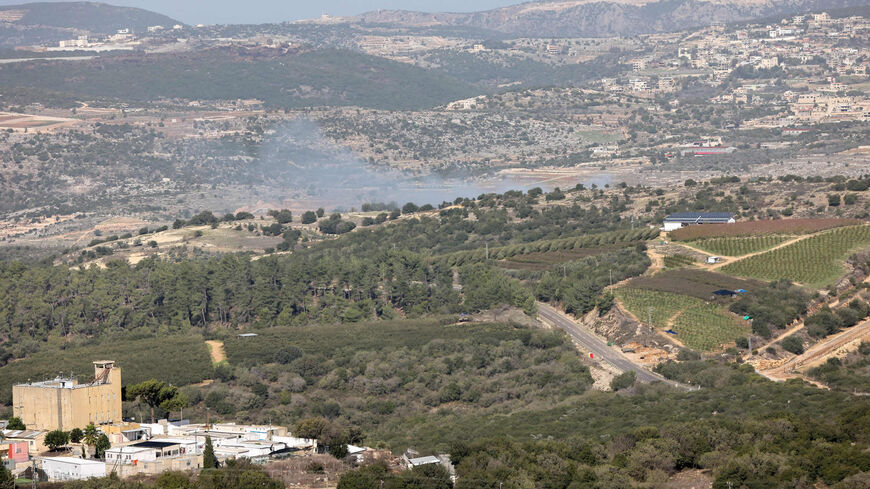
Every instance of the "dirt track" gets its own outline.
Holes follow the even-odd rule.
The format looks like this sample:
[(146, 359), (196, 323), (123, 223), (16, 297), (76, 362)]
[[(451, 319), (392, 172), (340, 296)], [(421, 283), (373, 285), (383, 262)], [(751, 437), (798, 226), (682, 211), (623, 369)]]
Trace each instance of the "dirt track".
[(813, 346), (803, 353), (774, 368), (760, 371), (761, 374), (774, 380), (785, 380), (789, 378), (801, 377), (797, 370), (813, 367), (820, 364), (827, 360), (830, 356), (837, 353), (840, 349), (848, 347), (870, 337), (870, 320), (866, 320), (861, 323), (842, 332), (831, 336)]
[(223, 342), (215, 340), (207, 340), (206, 343), (208, 345), (210, 354), (212, 359), (212, 363), (219, 363), (226, 360), (226, 355)]

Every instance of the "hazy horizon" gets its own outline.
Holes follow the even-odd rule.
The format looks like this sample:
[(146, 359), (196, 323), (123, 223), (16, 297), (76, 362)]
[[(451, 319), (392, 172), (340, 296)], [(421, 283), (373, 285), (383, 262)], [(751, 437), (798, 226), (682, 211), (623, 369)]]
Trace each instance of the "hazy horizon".
[[(186, 0), (182, 2), (170, 0), (113, 0), (105, 2), (113, 5), (143, 8), (167, 15), (188, 24), (217, 24), (266, 23), (315, 18), (325, 14), (340, 16), (354, 15), (380, 9), (397, 9), (439, 12), (464, 12), (484, 10), (520, 3), (524, 0), (323, 0), (317, 3), (299, 2), (287, 2), (279, 0), (252, 0), (245, 2), (230, 0)], [(1, 6), (14, 5), (30, 2), (17, 0), (0, 0)]]

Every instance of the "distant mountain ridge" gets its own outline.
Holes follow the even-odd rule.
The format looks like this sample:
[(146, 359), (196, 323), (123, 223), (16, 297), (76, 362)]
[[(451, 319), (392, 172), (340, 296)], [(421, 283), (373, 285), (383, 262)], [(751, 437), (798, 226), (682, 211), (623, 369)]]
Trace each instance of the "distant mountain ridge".
[(483, 29), (524, 37), (592, 37), (625, 36), (674, 31), (704, 26), (719, 22), (726, 23), (805, 12), (867, 5), (867, 0), (555, 0), (531, 2), (486, 11), (467, 13), (430, 13), (396, 10), (385, 10), (366, 13), (355, 18), (358, 22), (412, 26), (459, 26)]
[(62, 29), (87, 30), (93, 33), (110, 33), (119, 29), (128, 28), (138, 31), (145, 31), (148, 26), (162, 25), (166, 27), (182, 23), (165, 15), (139, 8), (115, 6), (96, 2), (39, 2), (0, 7), (0, 21), (8, 25), (19, 27), (28, 26)]

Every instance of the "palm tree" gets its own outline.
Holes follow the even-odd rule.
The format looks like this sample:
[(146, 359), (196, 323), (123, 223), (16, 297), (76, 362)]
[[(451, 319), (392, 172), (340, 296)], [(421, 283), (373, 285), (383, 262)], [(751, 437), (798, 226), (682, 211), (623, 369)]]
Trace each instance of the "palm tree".
[[(86, 447), (96, 446), (98, 440), (100, 435), (99, 431), (97, 429), (93, 423), (91, 423), (84, 429), (82, 440)], [(84, 451), (85, 458), (87, 458), (87, 447)]]

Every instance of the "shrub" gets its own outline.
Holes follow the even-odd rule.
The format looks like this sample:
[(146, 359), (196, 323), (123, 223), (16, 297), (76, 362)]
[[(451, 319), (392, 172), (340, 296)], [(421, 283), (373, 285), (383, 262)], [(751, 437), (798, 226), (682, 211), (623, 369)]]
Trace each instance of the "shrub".
[(785, 350), (794, 354), (798, 355), (804, 352), (803, 342), (796, 336), (792, 335), (784, 339), (780, 343), (781, 347)]
[(628, 388), (634, 385), (636, 378), (636, 373), (633, 371), (626, 371), (614, 377), (611, 381), (610, 386), (613, 391), (617, 391)]

